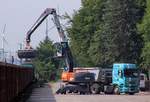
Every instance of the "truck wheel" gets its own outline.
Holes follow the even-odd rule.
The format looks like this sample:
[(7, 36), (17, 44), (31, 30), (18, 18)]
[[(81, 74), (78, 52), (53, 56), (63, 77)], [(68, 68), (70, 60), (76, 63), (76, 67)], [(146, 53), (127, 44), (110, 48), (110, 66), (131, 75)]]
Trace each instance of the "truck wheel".
[(66, 91), (65, 90), (61, 90), (60, 93), (61, 94), (66, 94)]
[(66, 94), (72, 93), (71, 92), (71, 90), (67, 89), (66, 90)]
[(80, 90), (80, 95), (85, 95), (85, 92), (81, 91)]
[(136, 93), (130, 92), (129, 95), (134, 95)]
[(56, 94), (60, 94), (62, 90), (60, 89), (59, 88), (56, 92)]
[(73, 93), (78, 93), (78, 90), (74, 90)]
[(116, 86), (114, 88), (114, 94), (118, 95), (119, 94), (120, 94), (119, 88), (120, 87)]
[(100, 92), (100, 85), (95, 83), (96, 84), (91, 85), (90, 90), (92, 94), (99, 94)]

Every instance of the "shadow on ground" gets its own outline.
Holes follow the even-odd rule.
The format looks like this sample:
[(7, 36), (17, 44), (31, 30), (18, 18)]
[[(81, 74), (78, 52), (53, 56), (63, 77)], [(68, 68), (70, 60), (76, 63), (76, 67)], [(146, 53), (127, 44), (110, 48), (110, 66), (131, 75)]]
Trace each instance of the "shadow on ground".
[(50, 88), (48, 83), (41, 82), (38, 82), (34, 83), (25, 89), (25, 91), (18, 96), (13, 102), (56, 102), (54, 95), (53, 96), (52, 92), (51, 88)]

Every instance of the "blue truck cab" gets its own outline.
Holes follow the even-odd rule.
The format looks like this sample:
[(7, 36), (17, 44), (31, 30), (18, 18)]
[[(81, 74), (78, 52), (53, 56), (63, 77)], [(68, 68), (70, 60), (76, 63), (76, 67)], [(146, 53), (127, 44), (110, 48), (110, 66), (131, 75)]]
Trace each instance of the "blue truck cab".
[(139, 71), (135, 64), (123, 63), (115, 63), (114, 65), (113, 63), (112, 79), (112, 83), (114, 87), (114, 93), (124, 93), (133, 94), (139, 92)]

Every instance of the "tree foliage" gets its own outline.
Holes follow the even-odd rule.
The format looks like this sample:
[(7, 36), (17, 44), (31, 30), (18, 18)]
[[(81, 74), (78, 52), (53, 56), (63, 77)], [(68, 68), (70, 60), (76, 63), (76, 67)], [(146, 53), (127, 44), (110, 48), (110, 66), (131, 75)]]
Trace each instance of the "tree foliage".
[(34, 63), (36, 70), (37, 74), (38, 72), (39, 78), (47, 80), (56, 80), (57, 74), (58, 65), (60, 65), (57, 63), (59, 62), (53, 59), (55, 51), (55, 47), (53, 45), (52, 41), (48, 40), (50, 39), (46, 39), (42, 42), (40, 42), (39, 46), (37, 48), (37, 54), (38, 52), (36, 59), (35, 58)]
[(78, 63), (82, 66), (105, 66), (112, 65), (112, 63), (117, 62), (123, 62), (138, 63), (140, 54), (141, 53), (142, 43), (143, 42), (141, 36), (137, 31), (137, 27), (136, 26), (137, 22), (140, 22), (144, 14), (145, 0), (82, 0), (82, 6), (80, 10), (74, 14), (72, 21), (72, 24), (70, 28), (68, 28), (68, 31), (70, 39), (70, 44), (74, 55)]
[(142, 60), (141, 67), (142, 67), (146, 69), (150, 68), (150, 0), (147, 0), (146, 11), (146, 12), (142, 21), (138, 26), (139, 31), (142, 35), (144, 40), (144, 46), (142, 50), (142, 55), (141, 56)]
[(136, 25), (139, 20), (138, 8), (134, 0), (106, 0), (105, 5), (104, 13), (103, 18), (104, 22), (103, 27), (103, 31), (102, 31), (104, 47), (104, 52), (103, 52), (105, 56), (104, 59), (105, 63), (110, 64), (114, 63), (115, 62), (134, 63), (137, 63), (138, 59), (140, 55), (142, 45), (142, 41), (141, 37), (137, 32), (137, 30)]
[(103, 3), (102, 5), (103, 0), (82, 0), (82, 5), (83, 7), (77, 12), (76, 13), (73, 18), (72, 27), (68, 29), (70, 40), (71, 41), (70, 44), (74, 55), (76, 59), (80, 66), (93, 66), (95, 62), (92, 61), (90, 55), (91, 57), (89, 50), (90, 45), (93, 39), (94, 32), (98, 29), (98, 26), (101, 20), (102, 12)]

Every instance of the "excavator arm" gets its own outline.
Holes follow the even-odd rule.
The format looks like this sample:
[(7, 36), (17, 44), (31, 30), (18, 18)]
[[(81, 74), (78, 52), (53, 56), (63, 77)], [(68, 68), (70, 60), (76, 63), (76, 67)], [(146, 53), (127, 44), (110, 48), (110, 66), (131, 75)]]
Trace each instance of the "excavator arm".
[(59, 35), (63, 42), (67, 42), (67, 39), (62, 28), (57, 14), (55, 9), (51, 8), (47, 8), (41, 15), (30, 29), (27, 33), (26, 36), (27, 34), (26, 38), (26, 42), (29, 43), (30, 43), (31, 39), (30, 39), (33, 32), (34, 34), (34, 32), (41, 24), (50, 14), (53, 15), (55, 25), (56, 25)]
[(49, 14), (53, 14), (53, 12), (56, 12), (55, 9), (47, 8), (41, 15), (34, 24), (29, 30), (26, 35), (27, 35), (26, 38), (26, 43), (30, 43), (31, 39), (30, 39), (32, 34), (34, 33), (34, 32), (41, 24), (47, 17)]
[(62, 52), (62, 56), (65, 60), (66, 65), (68, 69), (68, 72), (73, 72), (73, 61), (72, 54), (68, 45), (68, 41), (63, 29), (60, 23), (59, 18), (57, 14), (55, 9), (53, 8), (47, 8), (40, 16), (34, 24), (29, 30), (26, 35), (26, 46), (24, 50), (18, 50), (18, 57), (21, 58), (26, 58), (24, 59), (30, 58), (34, 58), (36, 55), (36, 51), (33, 49), (32, 48), (30, 44), (31, 40), (31, 36), (34, 32), (42, 23), (49, 15), (53, 15), (53, 20), (58, 32), (59, 36), (61, 39)]

